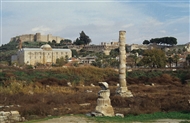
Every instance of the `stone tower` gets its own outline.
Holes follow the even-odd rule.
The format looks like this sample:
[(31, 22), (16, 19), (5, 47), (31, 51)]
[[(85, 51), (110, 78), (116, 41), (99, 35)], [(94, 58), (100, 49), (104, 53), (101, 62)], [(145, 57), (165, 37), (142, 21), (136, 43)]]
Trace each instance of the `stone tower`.
[(119, 78), (120, 86), (116, 91), (116, 93), (122, 96), (123, 97), (131, 97), (133, 96), (131, 92), (129, 91), (127, 87), (126, 74), (126, 56), (125, 43), (126, 37), (125, 39), (126, 31), (119, 31)]

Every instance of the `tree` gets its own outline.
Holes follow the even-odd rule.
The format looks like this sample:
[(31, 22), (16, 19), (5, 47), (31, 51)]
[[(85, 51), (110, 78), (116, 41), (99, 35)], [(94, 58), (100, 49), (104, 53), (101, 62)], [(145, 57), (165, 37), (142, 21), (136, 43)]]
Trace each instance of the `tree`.
[(165, 67), (166, 63), (166, 59), (165, 54), (162, 50), (158, 49), (151, 49), (153, 50), (148, 50), (144, 51), (143, 58), (141, 60), (141, 64), (143, 63), (145, 65), (150, 67), (157, 68)]
[(76, 40), (76, 41), (73, 42), (73, 44), (78, 45), (84, 45), (84, 41), (80, 41), (78, 37)]
[(78, 52), (75, 50), (71, 49), (72, 53), (72, 57), (78, 57)]
[(184, 46), (182, 50), (184, 52), (186, 52), (187, 50)]
[(131, 58), (133, 63), (134, 63), (134, 67), (138, 66), (137, 65), (137, 61), (138, 59), (137, 52), (136, 54), (128, 56), (127, 60), (129, 58)]
[(51, 43), (56, 44), (56, 41), (54, 40), (51, 41), (53, 42)]
[(62, 66), (68, 62), (68, 56), (66, 54), (65, 58), (61, 57), (62, 58), (57, 58), (56, 61), (57, 66)]
[(80, 34), (80, 37), (76, 39), (77, 40), (73, 43), (76, 45), (87, 45), (91, 43), (91, 38), (90, 40), (89, 36), (87, 36), (84, 32), (83, 30)]
[(190, 65), (190, 54), (188, 54), (186, 58), (187, 64)]
[(64, 39), (63, 41), (63, 38), (60, 42), (61, 45), (70, 44), (73, 42), (69, 39)]
[(176, 53), (173, 58), (173, 60), (176, 65), (176, 67), (177, 67), (179, 59), (179, 57)]
[(173, 62), (174, 61), (172, 57), (169, 57), (167, 60), (168, 64), (169, 63), (171, 69), (171, 66)]
[(117, 49), (113, 49), (110, 51), (110, 55), (112, 58), (116, 58), (119, 54), (119, 48), (115, 48)]
[(148, 45), (149, 44), (151, 43), (147, 40), (144, 40), (143, 43), (144, 44)]
[(179, 54), (183, 53), (182, 52), (181, 48), (180, 50), (179, 48), (177, 52), (179, 53), (177, 54)]
[(150, 43), (163, 44), (172, 45), (176, 45), (177, 43), (177, 39), (174, 37), (164, 37), (160, 38), (155, 38), (150, 40)]
[(138, 53), (139, 55), (143, 55), (144, 51), (143, 49), (134, 49), (130, 52), (134, 54)]

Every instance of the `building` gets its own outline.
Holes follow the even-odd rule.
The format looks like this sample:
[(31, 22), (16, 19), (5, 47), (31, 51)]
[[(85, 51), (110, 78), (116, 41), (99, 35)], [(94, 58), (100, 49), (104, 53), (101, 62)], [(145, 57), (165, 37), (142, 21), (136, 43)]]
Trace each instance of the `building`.
[(79, 63), (82, 64), (90, 64), (94, 62), (95, 62), (96, 58), (95, 56), (87, 56), (85, 57), (79, 57)]
[(107, 55), (109, 55), (110, 51), (113, 49), (115, 49), (119, 47), (119, 46), (118, 42), (110, 42), (112, 43), (101, 42), (101, 45), (87, 45), (83, 47), (84, 50), (89, 51), (99, 52), (103, 52)]
[(54, 64), (56, 63), (56, 59), (63, 57), (63, 58), (67, 57), (70, 58), (72, 57), (72, 53), (70, 49), (56, 49), (50, 48), (52, 47), (48, 44), (44, 44), (46, 45), (43, 45), (39, 48), (23, 48), (19, 50), (18, 49), (17, 55), (13, 55), (11, 59), (12, 63), (18, 63), (18, 65), (23, 65), (27, 64), (28, 65), (32, 65), (34, 66), (38, 64), (38, 63), (41, 64), (48, 65), (48, 64), (52, 65), (50, 64)]
[(132, 45), (127, 45), (127, 49), (130, 53), (132, 50), (136, 50), (140, 49), (145, 50), (150, 49), (152, 48), (148, 45), (144, 45), (134, 44), (130, 44)]
[(41, 35), (41, 33), (37, 33), (35, 34), (27, 34), (21, 35), (11, 38), (10, 42), (11, 41), (17, 41), (19, 39), (23, 42), (29, 41), (30, 42), (37, 41), (46, 42), (50, 41), (51, 43), (54, 39), (56, 42), (56, 43), (60, 43), (61, 40), (63, 40), (65, 39), (57, 36), (52, 36), (51, 34), (45, 35)]

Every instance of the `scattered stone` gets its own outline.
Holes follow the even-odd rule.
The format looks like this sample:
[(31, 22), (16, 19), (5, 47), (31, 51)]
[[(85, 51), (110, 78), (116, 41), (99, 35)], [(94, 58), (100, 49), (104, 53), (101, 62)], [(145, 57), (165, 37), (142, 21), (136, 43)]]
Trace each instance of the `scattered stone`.
[(34, 93), (34, 92), (30, 90), (29, 92), (28, 90), (28, 94), (33, 95)]
[(116, 116), (124, 118), (124, 115), (120, 113), (116, 113), (115, 116)]
[(86, 106), (90, 106), (92, 104), (88, 103), (85, 103), (81, 104), (78, 105), (85, 107)]
[(121, 84), (117, 83), (117, 87), (121, 86), (119, 85)]
[(93, 91), (91, 90), (86, 90), (87, 93), (91, 93)]
[(9, 108), (11, 106), (6, 106), (4, 107)]
[(48, 85), (46, 85), (46, 88), (50, 88), (50, 86)]
[(65, 109), (70, 111), (72, 109), (69, 108), (67, 108)]
[(11, 112), (7, 111), (8, 112), (1, 111), (0, 114), (0, 123), (12, 123), (25, 121), (25, 118), (20, 116), (19, 112), (17, 111), (9, 111)]
[(91, 83), (91, 86), (94, 87), (95, 87), (95, 85)]
[(14, 105), (10, 105), (10, 107), (14, 107)]
[(91, 116), (100, 117), (104, 116), (103, 115), (102, 113), (94, 112), (93, 113), (92, 111)]
[(4, 106), (0, 106), (0, 108), (4, 108)]
[(71, 82), (67, 82), (67, 84), (69, 87), (73, 87), (72, 86)]
[(53, 108), (54, 111), (57, 111), (59, 109), (57, 108)]

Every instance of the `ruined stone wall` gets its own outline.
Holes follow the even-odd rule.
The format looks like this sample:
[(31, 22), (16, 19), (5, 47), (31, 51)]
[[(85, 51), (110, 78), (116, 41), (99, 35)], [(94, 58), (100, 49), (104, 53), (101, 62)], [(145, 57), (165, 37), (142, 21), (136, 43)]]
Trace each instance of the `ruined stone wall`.
[(105, 52), (109, 52), (113, 49), (115, 49), (119, 47), (118, 42), (110, 42), (112, 43), (101, 42), (101, 45), (91, 45), (83, 47), (84, 50), (89, 51), (101, 52), (101, 51)]
[(10, 42), (11, 41), (18, 41), (16, 40), (21, 39), (22, 42), (29, 41), (37, 41), (48, 42), (48, 41), (52, 42), (52, 40), (54, 40), (58, 43), (60, 43), (61, 40), (63, 40), (65, 39), (57, 36), (52, 36), (51, 34), (45, 35), (41, 35), (41, 33), (37, 33), (35, 34), (26, 34), (18, 36), (11, 38)]
[(149, 47), (148, 45), (143, 45), (133, 44), (129, 46), (126, 48), (130, 51), (140, 49), (146, 50), (150, 48)]
[(82, 48), (87, 51), (92, 51), (99, 52), (104, 50), (105, 46), (103, 45), (89, 45), (91, 46), (86, 46)]
[(47, 37), (47, 35), (41, 35), (41, 37), (38, 41), (46, 42), (50, 41), (51, 42), (53, 40), (48, 40)]

